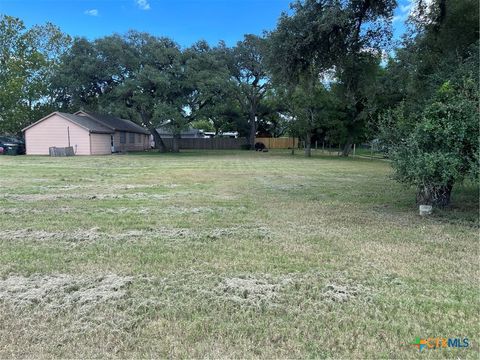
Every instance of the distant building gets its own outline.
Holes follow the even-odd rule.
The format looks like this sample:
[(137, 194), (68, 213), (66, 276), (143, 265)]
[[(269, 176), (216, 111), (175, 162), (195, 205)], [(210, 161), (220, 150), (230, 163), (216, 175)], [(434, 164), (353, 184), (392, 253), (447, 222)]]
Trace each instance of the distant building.
[(150, 147), (149, 140), (150, 132), (129, 120), (121, 119), (110, 115), (100, 114), (83, 111), (79, 111), (73, 114), (58, 112), (52, 113), (23, 129), (25, 135), (26, 151), (27, 155), (49, 155), (49, 147), (73, 147), (74, 153), (78, 155), (104, 155), (119, 151), (143, 151)]
[(205, 132), (205, 137), (214, 138), (214, 137), (227, 138), (238, 138), (238, 132), (222, 132), (217, 134), (214, 132)]
[[(192, 128), (187, 129), (181, 132), (180, 137), (185, 139), (188, 138), (204, 138), (206, 137), (204, 131), (200, 129)], [(156, 129), (158, 133), (162, 139), (166, 139), (173, 138), (173, 136), (172, 132), (168, 128), (162, 127)]]

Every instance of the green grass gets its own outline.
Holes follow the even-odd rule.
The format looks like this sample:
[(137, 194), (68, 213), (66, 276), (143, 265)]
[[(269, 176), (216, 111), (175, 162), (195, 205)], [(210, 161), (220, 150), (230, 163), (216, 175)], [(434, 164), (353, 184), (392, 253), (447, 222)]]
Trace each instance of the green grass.
[(372, 157), (378, 159), (385, 159), (385, 155), (383, 152), (379, 151), (372, 151), (371, 149), (361, 148), (356, 148), (355, 153), (355, 155), (365, 157)]
[[(478, 358), (479, 314), (478, 190), (473, 186), (457, 186), (454, 191), (452, 208), (421, 219), (417, 214), (413, 191), (392, 181), (389, 162), (366, 159), (345, 159), (316, 153), (311, 159), (281, 151), (265, 153), (225, 151), (159, 155), (155, 153), (118, 156), (61, 158), (0, 156), (0, 358), (91, 357), (258, 358), (307, 358), (322, 357), (349, 358)], [(472, 346), (467, 349), (418, 350), (410, 345), (417, 337), (468, 337)]]

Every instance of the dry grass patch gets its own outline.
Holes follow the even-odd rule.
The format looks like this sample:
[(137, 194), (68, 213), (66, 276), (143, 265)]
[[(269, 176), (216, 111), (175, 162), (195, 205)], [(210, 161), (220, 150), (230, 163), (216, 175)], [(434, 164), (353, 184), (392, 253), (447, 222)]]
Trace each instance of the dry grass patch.
[(0, 233), (0, 240), (9, 241), (57, 241), (62, 240), (70, 242), (74, 242), (93, 241), (99, 239), (102, 235), (97, 227), (89, 229), (80, 229), (73, 231), (67, 231), (69, 232), (62, 231), (52, 232), (48, 231), (27, 229), (13, 230), (5, 230)]
[(479, 334), (478, 189), (469, 185), (454, 187), (452, 208), (423, 219), (417, 215), (414, 190), (404, 188), (392, 181), (388, 162), (316, 155), (309, 159), (279, 151), (264, 152), (202, 152), (171, 154), (131, 154), (126, 156), (54, 158), (42, 157), (0, 157), (0, 209), (0, 358), (426, 358), (478, 358), (478, 347), (452, 352), (421, 352), (405, 345), (422, 336), (466, 336), (475, 344)]
[(32, 305), (39, 306), (43, 306), (47, 309), (54, 310), (64, 310), (71, 307), (78, 306), (94, 306), (97, 304), (120, 299), (126, 295), (126, 289), (132, 282), (134, 278), (130, 276), (120, 276), (113, 274), (108, 274), (100, 276), (74, 275), (65, 274), (49, 275), (40, 275), (38, 274), (27, 277), (19, 276), (9, 276), (4, 279), (0, 279), (0, 302), (4, 302), (12, 305), (16, 307)]
[(327, 285), (322, 295), (324, 299), (330, 300), (336, 302), (346, 302), (354, 298), (363, 292), (361, 291), (361, 287), (349, 286), (334, 284), (333, 283)]
[(260, 277), (249, 276), (241, 278), (241, 277), (224, 278), (218, 285), (216, 289), (217, 294), (221, 297), (241, 304), (245, 304), (257, 306), (264, 304), (268, 305), (272, 305), (275, 301), (281, 288), (290, 282), (290, 278), (286, 277), (279, 279), (273, 279), (270, 277)]

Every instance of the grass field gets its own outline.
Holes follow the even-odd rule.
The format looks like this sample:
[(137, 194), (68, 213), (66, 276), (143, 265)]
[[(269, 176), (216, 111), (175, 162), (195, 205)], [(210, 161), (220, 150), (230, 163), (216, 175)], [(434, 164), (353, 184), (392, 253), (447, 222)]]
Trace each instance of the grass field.
[[(53, 357), (97, 358), (114, 357), (303, 358), (308, 357), (369, 358), (479, 358), (478, 192), (474, 186), (458, 186), (454, 191), (452, 208), (421, 219), (417, 214), (413, 189), (406, 189), (391, 180), (389, 162), (363, 159), (341, 159), (331, 156), (307, 158), (282, 152), (186, 152), (178, 155), (138, 154), (119, 156), (61, 158), (0, 156), (0, 358)], [(419, 350), (410, 344), (418, 337), (469, 337), (471, 346), (467, 349)]]

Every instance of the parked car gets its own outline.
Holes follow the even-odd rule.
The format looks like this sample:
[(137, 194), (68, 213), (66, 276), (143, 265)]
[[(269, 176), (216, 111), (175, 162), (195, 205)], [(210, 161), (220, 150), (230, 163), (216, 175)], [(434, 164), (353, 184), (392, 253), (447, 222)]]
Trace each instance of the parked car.
[(9, 155), (20, 155), (25, 154), (25, 144), (23, 140), (19, 138), (8, 136), (0, 136), (0, 154)]

